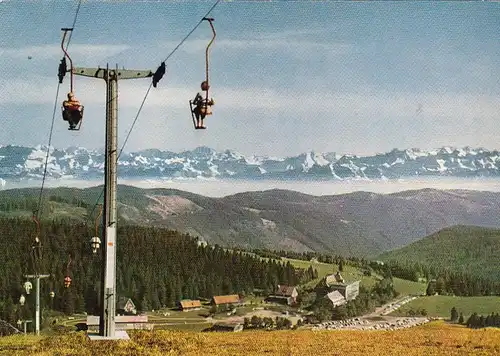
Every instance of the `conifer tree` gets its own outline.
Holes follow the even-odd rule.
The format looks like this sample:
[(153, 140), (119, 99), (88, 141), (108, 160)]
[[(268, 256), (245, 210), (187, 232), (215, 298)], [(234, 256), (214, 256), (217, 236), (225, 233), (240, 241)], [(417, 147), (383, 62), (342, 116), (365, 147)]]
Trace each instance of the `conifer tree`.
[(450, 319), (452, 322), (456, 322), (458, 319), (459, 315), (455, 307), (452, 307), (451, 311), (451, 315)]
[(458, 321), (459, 324), (463, 324), (464, 322), (464, 316), (462, 312), (460, 312), (460, 315)]

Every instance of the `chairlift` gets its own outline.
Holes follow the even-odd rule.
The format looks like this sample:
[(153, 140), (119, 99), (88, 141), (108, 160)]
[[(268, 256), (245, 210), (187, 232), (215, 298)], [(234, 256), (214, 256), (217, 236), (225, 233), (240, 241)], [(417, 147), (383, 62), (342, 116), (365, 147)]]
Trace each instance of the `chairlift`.
[(65, 58), (69, 59), (70, 66), (69, 70), (70, 74), (70, 90), (67, 100), (64, 101), (61, 108), (63, 120), (69, 122), (69, 130), (74, 131), (79, 131), (83, 120), (84, 107), (74, 96), (74, 72), (72, 60), (67, 51), (64, 45), (67, 33), (72, 31), (74, 28), (61, 28), (64, 33), (61, 44), (61, 48), (65, 56), (60, 62), (58, 77), (61, 84), (67, 70), (66, 62)]
[(194, 99), (198, 101), (196, 103), (192, 100), (189, 101), (190, 109), (194, 127), (196, 129), (205, 129), (205, 126), (198, 126), (196, 120), (195, 116), (200, 118), (201, 120), (205, 119), (207, 115), (212, 115), (212, 111), (211, 106), (214, 105), (213, 100), (209, 100), (209, 87), (210, 89), (209, 80), (209, 49), (216, 37), (216, 32), (213, 24), (214, 18), (205, 18), (202, 20), (208, 21), (212, 30), (213, 36), (206, 48), (206, 76), (205, 80), (201, 83), (201, 89), (206, 92), (205, 99), (197, 98)]

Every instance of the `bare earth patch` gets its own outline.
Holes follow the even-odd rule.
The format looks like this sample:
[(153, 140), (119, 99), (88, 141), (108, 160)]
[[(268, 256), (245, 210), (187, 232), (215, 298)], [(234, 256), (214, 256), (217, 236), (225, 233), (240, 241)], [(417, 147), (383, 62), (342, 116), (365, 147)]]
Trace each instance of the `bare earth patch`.
[(147, 195), (152, 201), (148, 208), (150, 210), (164, 218), (174, 215), (184, 214), (189, 213), (196, 212), (204, 209), (190, 200), (177, 195), (167, 196), (151, 195)]

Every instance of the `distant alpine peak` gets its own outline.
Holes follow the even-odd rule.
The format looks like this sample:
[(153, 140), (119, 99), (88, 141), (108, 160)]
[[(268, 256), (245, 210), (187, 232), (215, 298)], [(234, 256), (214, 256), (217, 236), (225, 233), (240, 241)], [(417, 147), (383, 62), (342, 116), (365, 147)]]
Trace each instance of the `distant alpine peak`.
[[(204, 145), (194, 149), (181, 152), (166, 151), (158, 149), (147, 149), (134, 152), (123, 152), (119, 158), (119, 176), (123, 178), (207, 178), (270, 179), (334, 179), (338, 180), (355, 179), (393, 179), (416, 176), (445, 176), (468, 177), (500, 176), (500, 156), (499, 151), (468, 147), (458, 148), (447, 146), (431, 150), (422, 150), (417, 148), (395, 149), (387, 152), (364, 156), (311, 150), (295, 156), (281, 157), (258, 155), (245, 155), (235, 150), (229, 149), (217, 151)], [(50, 147), (47, 155), (47, 145), (31, 147), (4, 145), (0, 147), (0, 178), (4, 180), (12, 179), (41, 178), (47, 161), (47, 175), (54, 178), (66, 178), (89, 179), (102, 178), (104, 171), (104, 151), (72, 146), (65, 149)]]

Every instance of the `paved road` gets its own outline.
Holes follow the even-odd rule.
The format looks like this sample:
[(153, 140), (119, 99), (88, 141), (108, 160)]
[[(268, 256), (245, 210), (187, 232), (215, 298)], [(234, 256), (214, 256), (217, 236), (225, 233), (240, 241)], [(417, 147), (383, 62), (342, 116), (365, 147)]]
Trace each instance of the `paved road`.
[(364, 316), (365, 317), (371, 317), (378, 316), (387, 315), (398, 309), (405, 304), (417, 298), (416, 296), (404, 296), (388, 303), (380, 307), (376, 308), (374, 312)]

